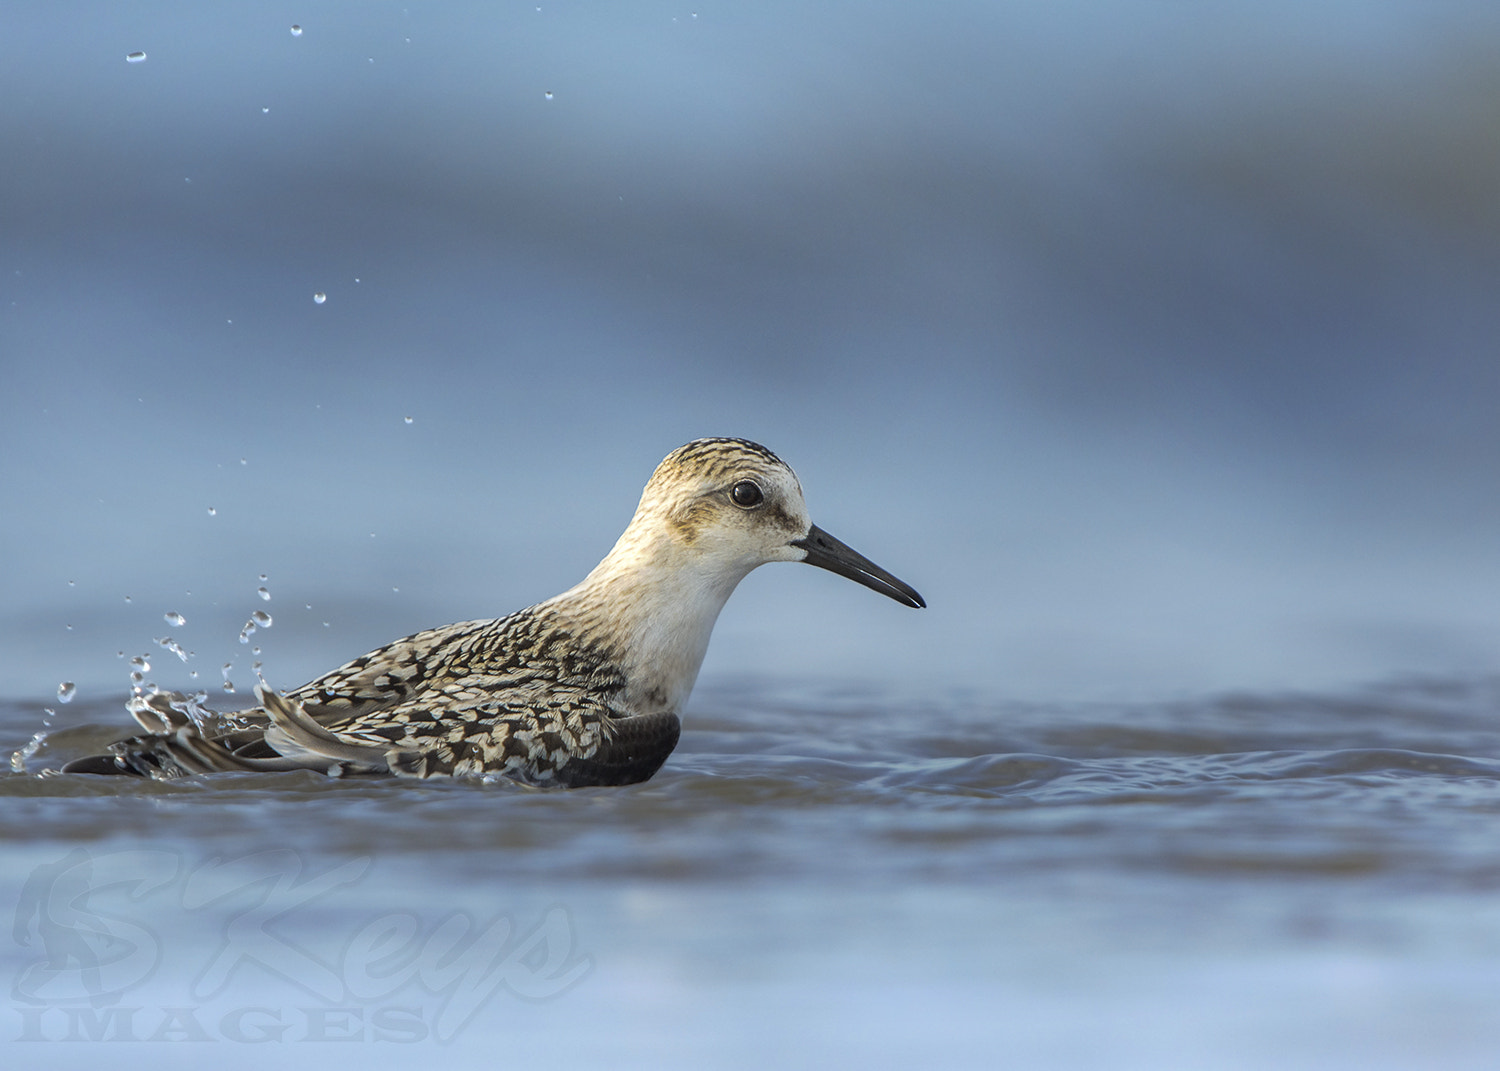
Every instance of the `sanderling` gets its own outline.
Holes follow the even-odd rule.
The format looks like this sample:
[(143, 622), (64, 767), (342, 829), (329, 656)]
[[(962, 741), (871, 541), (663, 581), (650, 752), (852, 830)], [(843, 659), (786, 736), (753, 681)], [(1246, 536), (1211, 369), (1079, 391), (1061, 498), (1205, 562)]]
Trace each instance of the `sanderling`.
[(471, 621), (423, 631), (387, 645), (285, 694), (259, 686), (259, 707), (226, 715), (204, 711), (176, 692), (134, 697), (129, 708), (148, 733), (112, 745), (108, 754), (68, 762), (63, 772), (127, 774), (163, 778), (218, 771), (322, 770), (334, 774), (392, 774), (409, 777), (497, 775), (532, 784), (570, 787), (631, 784), (651, 778), (674, 748), (680, 733), (679, 714), (691, 692), (719, 612), (738, 583), (755, 567), (774, 561), (801, 561), (833, 571), (914, 608), (926, 604), (913, 588), (811, 524), (795, 472), (768, 449), (743, 439), (711, 438), (693, 441), (668, 454), (647, 483), (634, 517), (612, 550), (580, 584), (556, 597), (496, 620)]

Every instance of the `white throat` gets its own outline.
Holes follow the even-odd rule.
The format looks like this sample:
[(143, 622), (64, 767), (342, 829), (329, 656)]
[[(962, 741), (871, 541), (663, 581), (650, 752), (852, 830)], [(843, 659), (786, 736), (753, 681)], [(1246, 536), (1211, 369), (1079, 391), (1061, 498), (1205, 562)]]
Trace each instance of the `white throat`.
[(570, 618), (614, 650), (628, 681), (625, 702), (633, 713), (680, 712), (692, 691), (718, 615), (740, 580), (760, 562), (728, 562), (662, 538), (645, 539), (628, 529), (610, 553), (579, 585), (543, 604)]

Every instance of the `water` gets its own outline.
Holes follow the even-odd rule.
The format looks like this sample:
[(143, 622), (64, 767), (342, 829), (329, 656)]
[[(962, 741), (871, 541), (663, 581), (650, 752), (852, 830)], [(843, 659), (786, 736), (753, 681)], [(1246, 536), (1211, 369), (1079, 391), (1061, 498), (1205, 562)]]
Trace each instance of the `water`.
[[(0, 1039), (37, 1029), (108, 1036), (138, 1006), (131, 1033), (163, 1044), (22, 1047), (26, 1066), (169, 1062), (165, 1041), (198, 1036), (162, 1008), (194, 1009), (211, 1044), (182, 1047), (195, 1063), (327, 1063), (338, 1008), (357, 1008), (361, 1063), (558, 1064), (1114, 1067), (1490, 1067), (1498, 1050), (1492, 724), (1500, 663), (1499, 164), (1495, 143), (1500, 11), (1493, 3), (749, 5), (693, 13), (670, 5), (318, 5), (318, 13), (144, 2), (128, 5), (0, 4), (6, 55), (0, 177), (0, 408), (0, 543), (0, 733), (32, 772), (3, 780), (7, 894), (102, 887), (7, 943), (0, 1002)], [(762, 440), (798, 469), (816, 522), (917, 586), (932, 606), (918, 614), (800, 565), (767, 567), (744, 584), (721, 619), (679, 753), (650, 785), (556, 797), (491, 785), (422, 785), (273, 777), (155, 785), (38, 777), (35, 770), (122, 732), (126, 691), (155, 683), (239, 705), (260, 675), (286, 688), (415, 628), (508, 612), (577, 583), (619, 535), (655, 462), (686, 439), (715, 433)], [(232, 925), (255, 894), (360, 869), (264, 924)], [(559, 908), (570, 936), (502, 966)], [(279, 586), (273, 632), (247, 619), (269, 574)], [(26, 974), (50, 946), (59, 976)], [(68, 948), (102, 960), (91, 982)], [(478, 962), (472, 986), (443, 972)]]
[[(316, 774), (223, 775), (168, 784), (35, 773), (115, 737), (124, 725), (118, 701), (77, 701), (21, 773), (0, 779), (11, 882), (82, 849), (99, 883), (144, 852), (162, 853), (148, 871), (167, 884), (133, 903), (97, 899), (139, 922), (163, 967), (129, 986), (117, 1003), (140, 1008), (137, 1035), (191, 1031), (151, 1010), (192, 1005), (219, 1058), (249, 1062), (257, 1053), (224, 1033), (225, 1017), (246, 1006), (274, 1009), (286, 1040), (330, 1037), (330, 1019), (306, 1020), (306, 1007), (358, 1007), (335, 1026), (367, 1040), (433, 1042), (444, 1029), (457, 1057), (501, 1044), (539, 1055), (568, 1021), (592, 1024), (569, 1039), (578, 1060), (618, 1053), (627, 1065), (761, 1066), (766, 1057), (939, 1060), (980, 1067), (1001, 1048), (1030, 1066), (1481, 1067), (1500, 1049), (1500, 838), (1500, 680), (1402, 682), (1343, 695), (1247, 695), (1127, 706), (1034, 704), (811, 687), (784, 694), (720, 683), (696, 694), (679, 749), (653, 781), (629, 788), (546, 793), (503, 784), (330, 779)], [(476, 1009), (462, 1023), (438, 972), (439, 946), (502, 959), (531, 934), (531, 967), (469, 994)], [(35, 703), (0, 706), (5, 749), (24, 749), (39, 724)], [(233, 939), (264, 887), (287, 891), (275, 926)], [(369, 973), (351, 951), (379, 931), (391, 971)], [(235, 896), (192, 898), (192, 882), (228, 869)], [(192, 986), (224, 958), (244, 960), (216, 992)], [(395, 1045), (364, 1047), (361, 1060), (402, 1059)], [(69, 1028), (60, 1011), (36, 1027), (49, 1039)], [(308, 1048), (287, 1043), (277, 1060), (312, 1058)], [(483, 927), (502, 920), (509, 938), (481, 940)], [(321, 982), (297, 971), (332, 964)]]

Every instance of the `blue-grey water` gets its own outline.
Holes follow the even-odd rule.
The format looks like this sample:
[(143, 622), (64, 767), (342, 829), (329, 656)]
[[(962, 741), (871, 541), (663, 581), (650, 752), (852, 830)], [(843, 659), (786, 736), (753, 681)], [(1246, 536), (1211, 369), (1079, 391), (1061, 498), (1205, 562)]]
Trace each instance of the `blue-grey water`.
[[(766, 1061), (987, 1066), (1104, 1067), (1488, 1067), (1500, 1041), (1500, 840), (1500, 682), (1411, 681), (1334, 697), (1254, 694), (1147, 706), (997, 703), (959, 694), (893, 699), (876, 690), (714, 688), (697, 697), (679, 750), (651, 783), (620, 789), (541, 792), (502, 785), (333, 780), (316, 774), (226, 775), (173, 783), (16, 774), (0, 781), (8, 886), (42, 873), (46, 888), (23, 903), (5, 964), (20, 981), (6, 1027), (32, 1066), (59, 1065), (126, 1035), (165, 1046), (195, 1039), (219, 1062), (258, 1066), (273, 1039), (278, 1063), (317, 1065), (321, 1041), (365, 1041), (361, 1062), (405, 1064), (412, 1044), (447, 1044), (451, 1059), (637, 1066), (762, 1066)], [(30, 762), (37, 769), (107, 738), (118, 711), (98, 703), (75, 713)], [(54, 931), (92, 933), (105, 967), (99, 1000), (74, 960), (44, 978), (47, 916)], [(25, 743), (34, 711), (7, 705), (4, 746)], [(530, 937), (526, 970), (508, 958)]]
[[(363, 1063), (869, 1064), (1080, 1067), (1487, 1067), (1500, 1049), (1500, 925), (1494, 831), (1500, 646), (1500, 11), (1493, 3), (677, 4), (311, 2), (290, 9), (152, 1), (127, 5), (0, 4), (0, 728), (5, 756), (46, 739), (3, 781), (3, 897), (15, 906), (0, 1034), (30, 1065), (326, 1063), (336, 1038)], [(503, 787), (227, 777), (167, 785), (44, 776), (40, 771), (125, 731), (130, 676), (233, 706), (258, 677), (287, 688), (411, 630), (507, 612), (571, 586), (609, 549), (657, 460), (690, 437), (730, 434), (764, 441), (799, 472), (815, 522), (920, 589), (930, 608), (912, 612), (824, 572), (776, 565), (750, 576), (721, 618), (677, 754), (653, 782), (623, 791), (540, 794)]]

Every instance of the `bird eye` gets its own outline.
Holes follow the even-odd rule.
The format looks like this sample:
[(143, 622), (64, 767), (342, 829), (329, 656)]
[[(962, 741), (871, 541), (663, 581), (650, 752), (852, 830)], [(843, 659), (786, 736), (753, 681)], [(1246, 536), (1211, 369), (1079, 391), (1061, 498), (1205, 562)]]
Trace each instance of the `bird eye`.
[(730, 492), (730, 496), (735, 505), (747, 509), (753, 508), (761, 504), (764, 499), (762, 490), (755, 482), (748, 480), (742, 480), (733, 486)]

